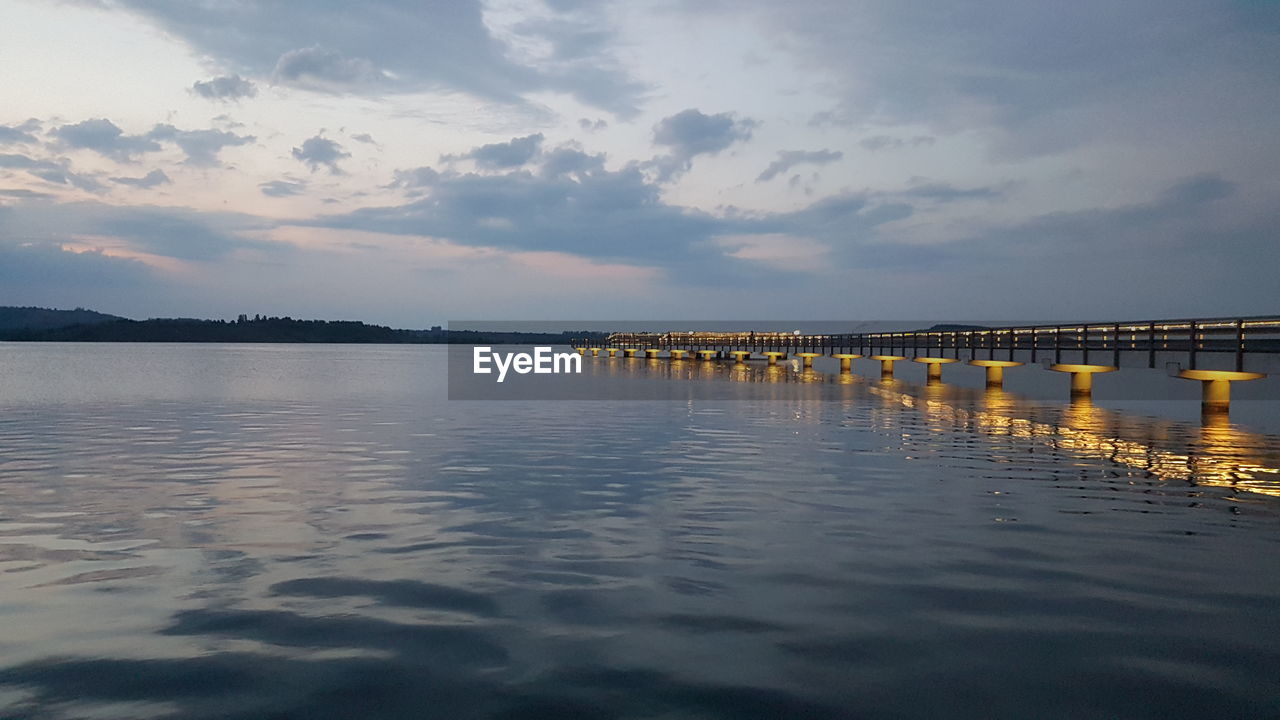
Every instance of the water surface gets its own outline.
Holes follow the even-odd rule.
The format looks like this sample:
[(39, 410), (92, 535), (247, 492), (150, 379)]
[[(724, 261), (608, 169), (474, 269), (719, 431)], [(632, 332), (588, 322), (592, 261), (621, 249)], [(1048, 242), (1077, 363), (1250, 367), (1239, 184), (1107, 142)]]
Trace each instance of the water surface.
[(1280, 442), (1266, 433), (975, 390), (757, 368), (735, 377), (731, 366), (691, 379), (651, 368), (592, 370), (585, 382), (608, 382), (621, 371), (655, 383), (718, 382), (771, 387), (770, 398), (719, 402), (447, 402), (442, 348), (381, 346), (0, 345), (0, 716), (24, 718), (423, 718), (1268, 717), (1280, 714), (1280, 473)]

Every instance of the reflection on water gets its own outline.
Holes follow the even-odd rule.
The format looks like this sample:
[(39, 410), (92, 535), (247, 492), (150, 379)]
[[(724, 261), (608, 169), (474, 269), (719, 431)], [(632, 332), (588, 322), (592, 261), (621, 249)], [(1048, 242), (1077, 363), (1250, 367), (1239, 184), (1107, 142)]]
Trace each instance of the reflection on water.
[[(133, 376), (140, 349), (109, 348), (75, 358), (4, 358), (17, 401), (0, 400), (0, 716), (54, 718), (626, 717), (651, 718), (1038, 717), (1276, 717), (1280, 576), (1277, 439), (1240, 430), (1137, 417), (1082, 404), (1034, 404), (1010, 394), (733, 363), (613, 361), (592, 382), (637, 372), (665, 381), (771, 384), (774, 399), (711, 403), (451, 403), (444, 400), (442, 356), (431, 348), (209, 348), (145, 347), (147, 371)], [(49, 366), (76, 372), (74, 394), (61, 395)]]

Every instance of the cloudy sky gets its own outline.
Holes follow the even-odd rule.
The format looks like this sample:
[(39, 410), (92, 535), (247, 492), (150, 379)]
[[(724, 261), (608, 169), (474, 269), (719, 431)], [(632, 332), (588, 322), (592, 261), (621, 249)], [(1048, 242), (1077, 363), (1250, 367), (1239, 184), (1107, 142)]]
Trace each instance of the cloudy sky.
[(0, 304), (88, 307), (135, 317), (264, 314), (353, 319), (413, 327), (465, 319), (838, 319), (1101, 320), (1280, 312), (1280, 4), (1271, 0), (1000, 0), (941, 3), (906, 0), (400, 1), (0, 0)]

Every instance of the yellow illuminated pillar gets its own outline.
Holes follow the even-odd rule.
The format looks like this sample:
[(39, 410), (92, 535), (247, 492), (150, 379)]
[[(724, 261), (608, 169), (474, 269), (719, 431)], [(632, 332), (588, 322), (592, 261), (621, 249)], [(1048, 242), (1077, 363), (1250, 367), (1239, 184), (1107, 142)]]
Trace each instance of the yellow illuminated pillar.
[(683, 359), (684, 355), (687, 351), (680, 349), (672, 349), (667, 352), (669, 352), (669, 356), (671, 360), (679, 360)]
[(894, 374), (894, 364), (896, 361), (908, 359), (904, 356), (880, 355), (875, 355), (870, 358), (881, 362), (881, 378), (892, 378)]
[(1119, 369), (1114, 366), (1079, 364), (1053, 364), (1048, 367), (1051, 371), (1071, 373), (1071, 397), (1076, 398), (1086, 398), (1091, 397), (1093, 383), (1092, 376), (1097, 373), (1113, 372)]
[(768, 358), (768, 365), (773, 366), (777, 365), (778, 359), (787, 359), (787, 353), (778, 351), (769, 351), (761, 353)]
[(811, 368), (814, 358), (823, 356), (821, 353), (803, 352), (805, 353), (796, 353), (796, 357), (802, 358), (802, 368)]
[(854, 360), (858, 360), (862, 356), (851, 352), (837, 352), (837, 354), (831, 356), (840, 361), (840, 373), (851, 373), (854, 368)]
[(735, 358), (736, 364), (746, 364), (752, 353), (751, 351), (731, 351), (729, 354)]
[(1230, 401), (1230, 383), (1236, 381), (1244, 381), (1264, 378), (1266, 374), (1249, 372), (1206, 370), (1182, 370), (1177, 373), (1177, 377), (1184, 379), (1197, 380), (1202, 382), (1202, 411), (1206, 414), (1219, 414), (1228, 412)]
[(696, 352), (700, 358), (704, 361), (709, 361), (714, 360), (719, 351), (712, 350), (700, 350)]
[(942, 365), (952, 363), (959, 362), (954, 358), (928, 357), (915, 357), (912, 361), (927, 365), (927, 383), (936, 383), (941, 382), (941, 377)]
[(998, 389), (1003, 387), (1004, 369), (1008, 367), (1014, 367), (1024, 365), (1020, 362), (1010, 361), (986, 360), (972, 360), (967, 363), (973, 366), (986, 368), (986, 388)]

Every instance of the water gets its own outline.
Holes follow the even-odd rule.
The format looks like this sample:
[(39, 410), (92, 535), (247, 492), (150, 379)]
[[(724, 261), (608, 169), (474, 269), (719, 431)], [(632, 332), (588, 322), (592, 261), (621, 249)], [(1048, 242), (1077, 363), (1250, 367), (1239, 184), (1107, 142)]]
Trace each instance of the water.
[(735, 378), (732, 367), (682, 379), (643, 363), (621, 371), (588, 361), (588, 382), (712, 383), (772, 388), (771, 399), (710, 402), (447, 402), (441, 347), (345, 346), (0, 345), (0, 716), (19, 718), (417, 718), (1274, 717), (1280, 714), (1280, 441), (1266, 433), (956, 388), (754, 369)]

